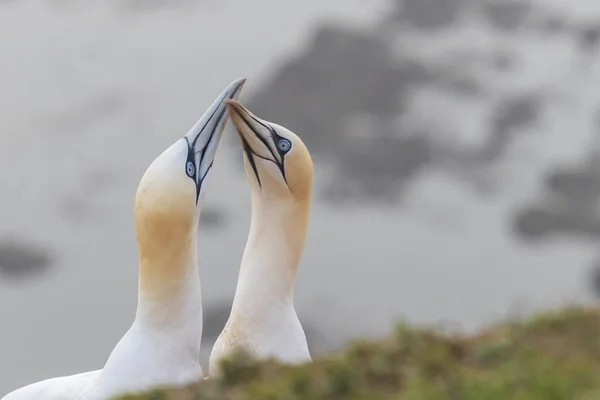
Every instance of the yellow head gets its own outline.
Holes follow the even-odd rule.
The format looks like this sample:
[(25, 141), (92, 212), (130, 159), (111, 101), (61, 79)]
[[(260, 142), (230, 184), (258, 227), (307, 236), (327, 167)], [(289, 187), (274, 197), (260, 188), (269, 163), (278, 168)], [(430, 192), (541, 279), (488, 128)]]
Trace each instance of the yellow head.
[(228, 118), (224, 100), (237, 98), (246, 80), (240, 78), (229, 85), (188, 133), (181, 139), (176, 142), (154, 160), (141, 179), (136, 196), (135, 207), (136, 226), (141, 253), (169, 254), (169, 246), (185, 246), (196, 229), (209, 173), (212, 165), (220, 139)]
[(303, 202), (310, 201), (313, 177), (313, 164), (309, 151), (298, 136), (286, 128), (271, 122), (260, 119), (238, 102), (234, 100), (225, 100), (232, 121), (236, 128), (243, 146), (245, 168), (253, 194), (268, 198), (273, 197)]

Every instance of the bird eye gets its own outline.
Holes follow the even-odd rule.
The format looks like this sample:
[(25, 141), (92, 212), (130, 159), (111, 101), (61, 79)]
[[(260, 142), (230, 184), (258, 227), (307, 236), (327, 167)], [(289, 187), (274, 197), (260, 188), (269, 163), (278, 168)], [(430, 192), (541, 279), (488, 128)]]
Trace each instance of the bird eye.
[(280, 151), (285, 152), (289, 151), (291, 147), (291, 142), (288, 140), (284, 138), (280, 138), (282, 139), (279, 139), (277, 146)]
[(195, 173), (195, 168), (194, 164), (190, 161), (188, 161), (186, 165), (186, 172), (189, 177), (193, 177)]

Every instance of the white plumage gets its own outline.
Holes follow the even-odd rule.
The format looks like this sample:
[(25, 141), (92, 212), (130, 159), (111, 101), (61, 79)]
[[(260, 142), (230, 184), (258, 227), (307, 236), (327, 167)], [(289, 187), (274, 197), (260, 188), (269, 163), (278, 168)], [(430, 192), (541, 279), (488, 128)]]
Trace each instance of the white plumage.
[(241, 79), (230, 84), (185, 137), (175, 143), (154, 160), (141, 179), (136, 196), (135, 215), (139, 254), (139, 288), (137, 313), (132, 326), (114, 348), (102, 370), (46, 380), (26, 386), (6, 395), (2, 400), (103, 400), (128, 392), (147, 390), (159, 386), (188, 384), (202, 379), (203, 375), (199, 362), (199, 351), (202, 332), (202, 314), (201, 291), (197, 263), (197, 226), (208, 175), (227, 119), (224, 100), (237, 98), (245, 81)]
[(211, 376), (218, 374), (220, 361), (238, 347), (242, 347), (259, 358), (273, 358), (285, 363), (298, 363), (311, 361), (305, 333), (294, 309), (293, 298), (295, 276), (304, 248), (310, 211), (313, 173), (312, 161), (309, 152), (299, 137), (284, 127), (258, 118), (236, 101), (227, 100), (231, 118), (241, 139), (244, 156), (246, 173), (251, 191), (252, 215), (249, 235), (241, 264), (235, 296), (230, 316), (223, 331), (217, 339), (210, 357), (209, 368)]

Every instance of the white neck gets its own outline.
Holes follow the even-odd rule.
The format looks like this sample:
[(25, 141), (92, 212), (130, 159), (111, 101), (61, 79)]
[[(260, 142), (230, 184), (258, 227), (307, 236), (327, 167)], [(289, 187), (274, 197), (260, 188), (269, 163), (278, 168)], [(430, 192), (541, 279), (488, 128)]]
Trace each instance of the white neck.
[[(104, 367), (82, 399), (87, 400), (103, 400), (119, 394), (148, 390), (158, 386), (173, 386), (186, 385), (201, 379), (202, 373), (199, 362), (199, 351), (203, 325), (200, 281), (197, 266), (197, 222), (180, 225), (181, 230), (174, 226), (158, 226), (154, 229), (138, 229), (139, 263), (139, 288), (137, 313), (133, 325), (114, 348)], [(152, 227), (152, 223), (147, 223), (145, 227)], [(142, 220), (138, 227), (145, 224)]]
[(249, 235), (241, 264), (235, 296), (232, 308), (232, 314), (245, 315), (252, 315), (253, 320), (274, 317), (278, 314), (274, 309), (289, 309), (293, 307), (294, 281), (303, 250), (308, 224), (309, 202), (298, 203), (291, 199), (261, 198), (259, 194), (252, 194), (252, 215)]

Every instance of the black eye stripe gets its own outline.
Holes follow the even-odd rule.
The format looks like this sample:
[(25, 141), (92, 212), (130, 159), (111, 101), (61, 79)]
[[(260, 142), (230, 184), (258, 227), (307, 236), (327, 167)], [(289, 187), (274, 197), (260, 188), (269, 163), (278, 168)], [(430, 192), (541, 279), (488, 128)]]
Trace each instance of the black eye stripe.
[[(204, 145), (201, 151), (200, 162), (204, 157), (204, 156), (209, 144), (211, 143), (213, 137), (216, 132), (216, 129), (213, 129), (208, 139)], [(217, 119), (220, 120), (223, 116), (226, 111), (226, 108), (223, 108), (220, 113)], [(199, 136), (194, 140), (198, 140), (196, 139), (201, 135), (197, 135)], [(212, 119), (212, 114), (211, 117)]]
[[(266, 139), (256, 131), (248, 121), (242, 116), (247, 125), (252, 131), (257, 138), (262, 142), (269, 151), (273, 157), (273, 159), (270, 159), (260, 156), (250, 148), (253, 154), (262, 159), (273, 162), (277, 166), (281, 173), (284, 180), (287, 185), (287, 178), (285, 172), (285, 157), (284, 159), (285, 154), (280, 151), (275, 145), (277, 153), (279, 154), (281, 161), (279, 162), (274, 152)], [(257, 120), (255, 117), (251, 116), (251, 118), (269, 131), (271, 135), (272, 139), (276, 138), (278, 139), (282, 138), (274, 130), (273, 128)], [(273, 140), (274, 144), (277, 143)]]
[[(203, 176), (199, 179), (198, 187), (200, 188), (202, 184), (207, 176), (209, 172), (213, 166), (214, 161), (212, 162), (211, 162)], [(198, 190), (199, 192), (199, 189)]]
[[(284, 162), (283, 158), (281, 164), (272, 159), (262, 156), (258, 154), (253, 150), (244, 137), (240, 134), (243, 144), (243, 147), (260, 187), (262, 188), (262, 185), (254, 157), (257, 157), (266, 161), (271, 162), (277, 166), (280, 171), (285, 182), (288, 184), (283, 163)], [(254, 130), (250, 127), (251, 130), (258, 136)]]
[[(275, 160), (277, 157), (274, 152), (272, 148), (266, 139), (255, 130), (251, 123), (247, 120), (245, 115), (238, 113), (240, 116), (244, 121), (249, 128), (254, 134), (264, 145), (271, 154)], [(267, 126), (261, 122), (256, 120), (256, 118), (251, 115), (250, 114), (251, 119), (255, 121), (265, 128), (271, 132), (272, 130)], [(279, 153), (278, 149), (276, 151)], [(275, 163), (279, 166), (277, 162)], [(255, 155), (257, 154), (253, 152)]]
[[(217, 107), (211, 114), (205, 123), (200, 130), (200, 132), (204, 130), (210, 121), (211, 121), (218, 109)], [(220, 119), (225, 112), (226, 112), (226, 108), (223, 108), (218, 118)], [(198, 139), (200, 135), (197, 135), (194, 141), (191, 145), (193, 147)], [(223, 97), (219, 100), (222, 101), (229, 94), (227, 93), (223, 95)], [(208, 144), (214, 133), (214, 129), (209, 139), (207, 142)], [(189, 140), (188, 142), (188, 146), (190, 146)], [(238, 91), (236, 88), (236, 92)], [(187, 137), (186, 140), (187, 142)]]
[(190, 145), (189, 141), (187, 137), (183, 138), (185, 139), (188, 146), (188, 153), (186, 161), (186, 171), (188, 166), (190, 162), (194, 165), (194, 176), (195, 174), (195, 162), (194, 155), (191, 144)]
[[(200, 166), (202, 161), (204, 158), (209, 145), (212, 141), (217, 129), (213, 129), (210, 133), (210, 135), (208, 139), (201, 149), (194, 153), (194, 147), (198, 139), (201, 135), (199, 133), (191, 144), (187, 136), (184, 137), (188, 147), (188, 153), (186, 163), (186, 174), (187, 172), (187, 165), (191, 162), (194, 168), (192, 176), (187, 175), (194, 181), (196, 188), (196, 202), (198, 202), (200, 192), (202, 184), (211, 168), (213, 163), (210, 164), (203, 176), (198, 179), (198, 169), (196, 165)], [(210, 116), (200, 131), (204, 130), (215, 115), (218, 109), (217, 108)], [(226, 108), (222, 108), (216, 119), (220, 120), (226, 112)], [(198, 163), (196, 163), (196, 155), (199, 155)], [(217, 127), (218, 123), (214, 126)]]
[(240, 135), (242, 139), (243, 148), (246, 154), (248, 161), (250, 164), (259, 185), (262, 189), (262, 185), (258, 171), (253, 155), (254, 153), (246, 140)]
[[(251, 115), (250, 116), (254, 121), (269, 131), (277, 152), (279, 155), (282, 163), (277, 165), (280, 167), (285, 180), (284, 166), (285, 156), (291, 149), (292, 145), (290, 140), (279, 135), (272, 126), (269, 125), (262, 122), (255, 117)], [(249, 127), (267, 148), (270, 151), (274, 158), (277, 158), (274, 153), (269, 144), (265, 139), (254, 130), (245, 118), (241, 114), (241, 116)], [(289, 146), (287, 150), (283, 151), (279, 148), (279, 142), (283, 140), (287, 142)]]
[(190, 177), (189, 173), (188, 176), (193, 180), (196, 187), (196, 203), (198, 202), (200, 190), (200, 185), (197, 179), (197, 170), (195, 162), (195, 156), (192, 145), (190, 143), (187, 137), (183, 137), (186, 141), (188, 148), (188, 153), (186, 162), (185, 166), (186, 170), (186, 175), (187, 173), (188, 165), (191, 163), (193, 166), (193, 173)]
[[(262, 122), (255, 117), (251, 116), (252, 119), (259, 124), (269, 131), (274, 142), (283, 164), (285, 154), (291, 149), (292, 145), (290, 140), (279, 135), (273, 127), (269, 125)], [(289, 146), (287, 150), (283, 151), (279, 148), (279, 142), (283, 140), (288, 143)], [(270, 149), (271, 151), (270, 146), (266, 146)], [(262, 141), (267, 145), (264, 140)], [(272, 151), (270, 152), (275, 156)]]
[[(277, 140), (282, 139), (271, 126), (262, 122), (252, 115), (246, 110), (246, 113), (239, 112), (236, 108), (235, 113), (243, 120), (245, 124), (252, 132), (263, 144), (267, 149), (273, 158), (271, 159), (260, 155), (255, 152), (241, 133), (237, 132), (242, 141), (244, 151), (256, 177), (260, 187), (262, 188), (262, 185), (254, 157), (256, 157), (274, 163), (278, 168), (285, 182), (289, 186), (285, 172), (284, 157), (287, 152), (282, 152), (277, 145)], [(248, 117), (270, 132), (274, 147), (256, 130), (248, 119)], [(280, 156), (276, 157), (275, 151)]]

